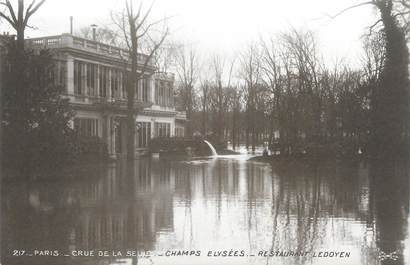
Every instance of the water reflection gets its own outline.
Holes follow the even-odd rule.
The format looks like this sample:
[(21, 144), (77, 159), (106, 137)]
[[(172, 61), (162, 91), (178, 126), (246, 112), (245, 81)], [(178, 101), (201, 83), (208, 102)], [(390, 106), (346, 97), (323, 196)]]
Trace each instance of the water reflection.
[[(403, 162), (366, 163), (357, 161), (283, 162), (272, 165), (225, 157), (211, 160), (189, 161), (179, 161), (152, 159), (139, 160), (130, 168), (121, 161), (115, 164), (77, 168), (45, 177), (40, 176), (28, 183), (8, 180), (3, 186), (2, 229), (2, 264), (115, 264), (123, 262), (130, 264), (264, 264), (397, 264), (410, 264), (409, 257), (405, 255), (410, 246), (408, 237), (409, 193), (408, 164)], [(146, 250), (164, 254), (168, 250), (201, 250), (201, 257), (165, 257), (137, 258), (113, 257), (111, 251)], [(31, 254), (36, 250), (59, 251), (59, 256), (13, 257), (13, 250), (24, 250)], [(206, 253), (232, 249), (245, 252), (245, 257), (209, 257)], [(350, 253), (346, 258), (316, 257), (327, 253)], [(96, 256), (98, 251), (110, 250), (110, 257), (88, 257), (93, 249)], [(82, 250), (85, 257), (76, 258), (71, 255), (75, 250)], [(290, 252), (309, 254), (289, 256)], [(61, 256), (69, 253), (70, 257)]]
[(403, 255), (404, 247), (403, 242), (406, 238), (408, 234), (409, 199), (409, 183), (408, 166), (401, 165), (396, 162), (389, 161), (382, 164), (373, 163), (370, 168), (372, 176), (370, 186), (370, 212), (374, 219), (376, 230), (376, 243), (379, 250), (379, 256), (383, 264), (405, 264)]

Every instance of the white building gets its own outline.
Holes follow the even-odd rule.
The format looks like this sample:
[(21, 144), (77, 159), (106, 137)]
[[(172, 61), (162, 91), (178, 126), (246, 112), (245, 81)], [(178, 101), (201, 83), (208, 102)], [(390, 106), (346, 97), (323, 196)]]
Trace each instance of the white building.
[[(98, 136), (106, 142), (109, 154), (113, 157), (126, 153), (126, 127), (127, 103), (124, 72), (129, 68), (127, 50), (67, 34), (30, 39), (26, 43), (33, 48), (47, 48), (54, 51), (57, 62), (56, 79), (64, 88), (76, 113), (72, 126), (82, 134), (88, 136)], [(140, 81), (135, 93), (135, 107), (139, 110), (136, 119), (137, 125), (135, 138), (136, 142), (136, 153), (143, 152), (147, 149), (150, 139), (158, 137), (184, 136), (185, 113), (176, 111), (174, 104), (174, 93), (173, 89), (174, 79), (174, 74), (158, 74), (153, 64), (149, 63), (144, 72), (144, 78)], [(139, 71), (141, 71), (147, 55), (139, 54)]]

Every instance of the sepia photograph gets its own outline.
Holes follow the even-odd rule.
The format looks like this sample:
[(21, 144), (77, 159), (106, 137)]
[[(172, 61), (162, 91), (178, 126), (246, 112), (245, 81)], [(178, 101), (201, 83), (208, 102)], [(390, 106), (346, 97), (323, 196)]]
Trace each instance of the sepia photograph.
[(409, 74), (410, 0), (30, 0), (0, 0), (0, 265), (410, 265), (410, 83)]

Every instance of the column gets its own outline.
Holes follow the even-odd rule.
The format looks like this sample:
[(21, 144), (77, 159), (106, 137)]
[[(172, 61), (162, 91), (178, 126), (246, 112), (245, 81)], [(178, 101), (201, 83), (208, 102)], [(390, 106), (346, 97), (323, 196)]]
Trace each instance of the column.
[(176, 136), (175, 135), (175, 117), (174, 117), (170, 124), (170, 137)]
[(152, 118), (151, 121), (151, 139), (155, 138), (155, 118)]
[(119, 85), (118, 83), (119, 95), (120, 99), (123, 99), (124, 98), (123, 91), (123, 75), (122, 71), (118, 71)]
[(89, 96), (88, 85), (87, 78), (88, 78), (87, 74), (88, 72), (89, 64), (87, 63), (82, 64), (84, 65), (82, 72), (83, 72), (83, 81), (82, 79), (84, 86), (83, 85), (84, 90), (84, 96)]
[(120, 138), (121, 145), (121, 152), (122, 154), (126, 154), (127, 150), (126, 151), (127, 145), (127, 123), (126, 119), (123, 119), (121, 123), (121, 140)]
[(72, 95), (74, 95), (74, 60), (72, 56), (67, 56), (67, 77), (66, 82), (67, 94)]
[(115, 153), (115, 118), (112, 116), (110, 116), (109, 121), (110, 125), (109, 126), (110, 130), (109, 137), (110, 144), (109, 151), (110, 149), (110, 154), (114, 155)]
[(116, 130), (117, 123), (113, 115), (110, 120), (111, 120), (110, 124), (111, 132), (110, 136), (111, 148), (111, 154), (114, 155), (116, 154), (116, 138), (117, 128)]
[(155, 80), (152, 75), (148, 80), (149, 81), (148, 86), (149, 84), (149, 102), (150, 102), (155, 104)]
[(100, 65), (96, 64), (96, 79), (95, 86), (96, 96), (99, 97), (100, 97)]
[(106, 89), (107, 87), (106, 96), (109, 99), (111, 99), (112, 95), (111, 94), (111, 70), (110, 68), (106, 68), (108, 69), (107, 74), (107, 84)]

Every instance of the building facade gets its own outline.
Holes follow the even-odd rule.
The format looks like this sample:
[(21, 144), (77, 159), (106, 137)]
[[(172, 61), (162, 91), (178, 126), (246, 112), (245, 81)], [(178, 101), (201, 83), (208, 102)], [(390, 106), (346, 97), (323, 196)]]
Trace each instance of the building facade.
[[(117, 157), (125, 154), (127, 145), (126, 136), (127, 96), (125, 74), (129, 69), (127, 50), (67, 34), (31, 39), (27, 40), (27, 44), (34, 49), (46, 48), (54, 51), (56, 62), (55, 81), (64, 87), (65, 95), (70, 99), (70, 103), (76, 113), (71, 126), (82, 135), (100, 137), (107, 145), (110, 156)], [(147, 56), (139, 53), (137, 70), (144, 74), (135, 89), (135, 100), (134, 105), (137, 111), (135, 137), (136, 153), (144, 153), (147, 149), (151, 139), (157, 137), (184, 136), (185, 131), (184, 126), (186, 118), (185, 113), (176, 111), (174, 103), (174, 75), (167, 73), (156, 73), (156, 69), (152, 62), (145, 63)]]

